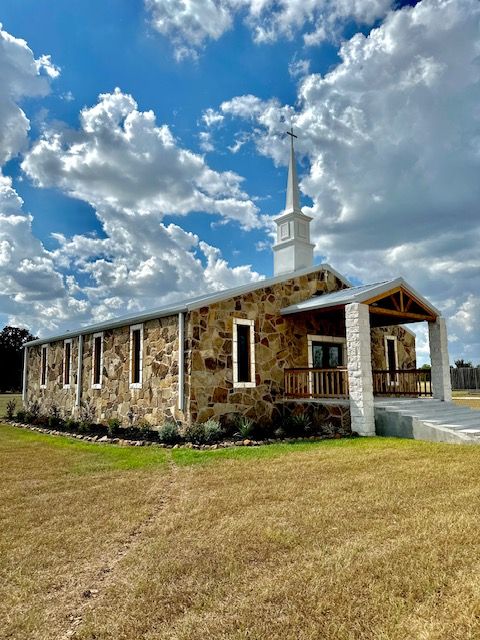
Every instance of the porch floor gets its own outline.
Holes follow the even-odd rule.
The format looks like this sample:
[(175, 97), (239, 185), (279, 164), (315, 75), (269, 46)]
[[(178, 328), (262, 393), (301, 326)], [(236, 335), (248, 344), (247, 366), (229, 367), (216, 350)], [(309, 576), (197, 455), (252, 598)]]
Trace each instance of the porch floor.
[[(316, 404), (330, 406), (350, 406), (350, 402), (349, 398), (334, 398), (330, 397), (322, 398), (314, 397), (316, 398), (283, 398), (276, 400), (276, 404), (290, 403), (307, 404)], [(433, 398), (421, 396), (408, 396), (404, 397), (392, 396), (383, 396), (381, 397), (374, 397), (374, 406), (379, 407), (390, 406), (395, 403), (406, 403), (405, 406), (410, 402), (420, 400), (428, 402), (433, 400)]]

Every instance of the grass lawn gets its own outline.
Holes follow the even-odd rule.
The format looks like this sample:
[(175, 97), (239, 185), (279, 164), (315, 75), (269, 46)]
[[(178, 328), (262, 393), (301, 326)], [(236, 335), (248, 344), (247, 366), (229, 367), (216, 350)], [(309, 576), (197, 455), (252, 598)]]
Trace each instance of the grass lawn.
[(198, 451), (102, 446), (0, 426), (0, 637), (17, 639), (148, 640), (250, 639), (255, 640), (459, 639), (480, 638), (480, 447), (373, 438), (202, 452)]

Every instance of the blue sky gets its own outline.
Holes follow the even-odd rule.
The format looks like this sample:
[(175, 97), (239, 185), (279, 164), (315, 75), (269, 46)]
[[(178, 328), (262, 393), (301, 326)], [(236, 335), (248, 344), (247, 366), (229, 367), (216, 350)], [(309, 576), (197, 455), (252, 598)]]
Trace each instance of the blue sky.
[[(284, 103), (293, 104), (296, 99), (296, 82), (288, 72), (289, 62), (302, 51), (298, 39), (252, 46), (250, 31), (241, 24), (218, 41), (210, 44), (195, 61), (176, 62), (169, 40), (161, 37), (151, 28), (142, 2), (110, 0), (85, 4), (83, 0), (53, 3), (48, 0), (20, 0), (3, 8), (1, 18), (5, 30), (26, 40), (34, 52), (48, 52), (61, 71), (51, 95), (40, 100), (27, 100), (23, 105), (32, 125), (30, 138), (35, 139), (40, 133), (39, 110), (42, 120), (58, 119), (76, 128), (80, 109), (96, 103), (99, 94), (111, 91), (118, 86), (124, 92), (134, 96), (141, 111), (153, 109), (159, 122), (166, 122), (186, 147), (201, 154), (198, 122), (204, 110), (240, 94), (252, 94), (266, 100), (274, 96)], [(27, 182), (21, 186), (16, 182), (27, 209), (35, 212), (33, 229), (48, 249), (54, 249), (55, 243), (50, 234), (57, 231), (66, 234), (94, 232), (102, 235), (102, 228), (93, 209), (84, 202), (66, 197), (56, 189), (37, 189)], [(258, 155), (252, 145), (235, 158), (225, 148), (231, 141), (236, 127), (232, 125), (224, 130), (215, 153), (209, 153), (208, 165), (217, 170), (233, 169), (245, 178), (244, 187), (248, 193), (261, 199), (261, 208), (268, 214), (278, 213), (284, 204), (285, 167), (275, 167), (271, 160)], [(225, 233), (221, 241), (222, 253), (233, 266), (251, 261), (262, 273), (271, 274), (272, 260), (268, 252), (255, 252), (255, 242), (265, 238), (262, 231), (244, 237), (237, 253), (238, 240)], [(182, 221), (183, 228), (198, 234), (207, 242), (218, 243), (219, 228), (211, 228), (211, 216), (197, 212)], [(311, 70), (324, 73), (338, 62), (337, 46), (325, 41), (311, 61)], [(9, 168), (12, 176), (22, 176), (19, 157)], [(341, 26), (344, 34), (354, 30), (354, 25), (346, 24)], [(71, 101), (64, 97), (71, 93)]]
[[(269, 1), (195, 0), (82, 1), (18, 0), (2, 3), (3, 47), (0, 51), (0, 78), (6, 91), (0, 105), (0, 157), (4, 186), (0, 209), (4, 216), (0, 301), (0, 322), (23, 324), (43, 334), (181, 298), (208, 289), (223, 288), (272, 274), (271, 217), (283, 209), (287, 154), (284, 132), (290, 122), (297, 128), (302, 197), (305, 210), (314, 216), (315, 261), (326, 260), (354, 282), (370, 282), (402, 275), (444, 311), (449, 323), (452, 355), (480, 361), (480, 341), (478, 173), (479, 165), (479, 5), (475, 0), (424, 0), (420, 2), (300, 0)], [(425, 352), (424, 332), (419, 334), (419, 350)]]

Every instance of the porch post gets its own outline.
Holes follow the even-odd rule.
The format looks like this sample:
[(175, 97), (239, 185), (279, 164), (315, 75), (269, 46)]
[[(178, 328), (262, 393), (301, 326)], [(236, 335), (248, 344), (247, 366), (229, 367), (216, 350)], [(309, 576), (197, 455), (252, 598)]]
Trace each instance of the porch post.
[(447, 333), (445, 319), (439, 315), (434, 322), (429, 322), (429, 340), (433, 397), (445, 401), (452, 401), (450, 369)]
[(371, 436), (375, 434), (373, 387), (371, 356), (371, 343), (369, 309), (367, 304), (352, 303), (345, 306), (345, 315), (347, 350), (347, 363), (350, 399), (351, 422), (352, 430), (363, 436)]

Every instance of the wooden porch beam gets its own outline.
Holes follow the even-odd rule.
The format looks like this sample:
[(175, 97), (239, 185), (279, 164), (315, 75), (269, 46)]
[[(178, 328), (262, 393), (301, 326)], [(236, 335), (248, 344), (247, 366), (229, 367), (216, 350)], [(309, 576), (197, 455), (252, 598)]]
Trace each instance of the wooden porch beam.
[(369, 308), (371, 313), (401, 318), (412, 319), (420, 321), (435, 321), (436, 316), (424, 314), (420, 314), (408, 312), (404, 312), (393, 310), (386, 309), (379, 307), (370, 306)]
[(373, 303), (379, 300), (387, 298), (391, 296), (399, 291), (401, 287), (398, 287), (381, 294), (379, 294), (363, 302), (363, 304), (371, 305)]

